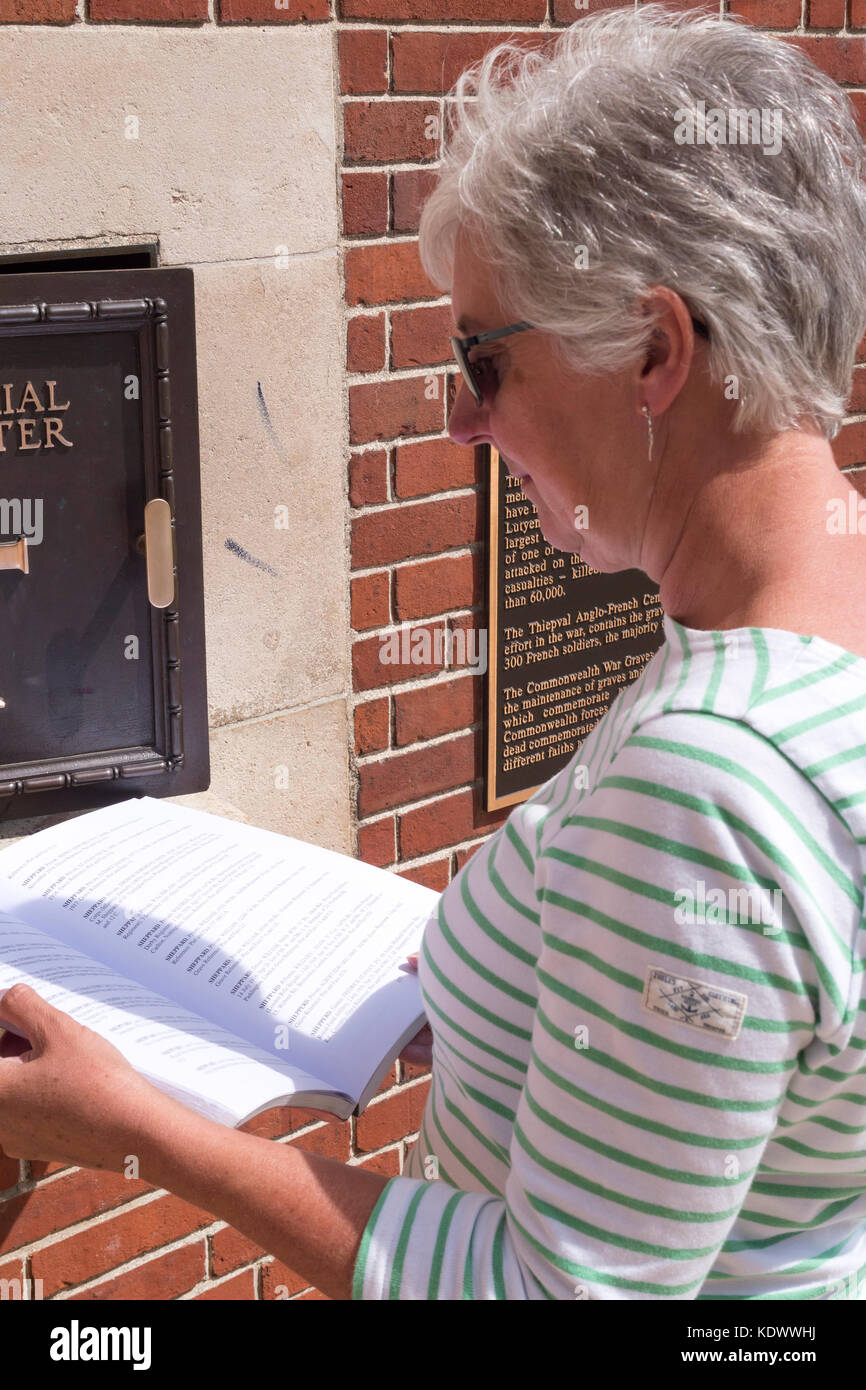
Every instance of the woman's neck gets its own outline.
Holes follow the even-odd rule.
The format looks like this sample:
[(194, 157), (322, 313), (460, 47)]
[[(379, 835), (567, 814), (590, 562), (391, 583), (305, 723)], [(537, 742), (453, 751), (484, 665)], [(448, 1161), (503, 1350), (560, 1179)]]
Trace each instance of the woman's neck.
[(657, 581), (664, 610), (684, 626), (709, 630), (749, 626), (778, 628), (820, 636), (866, 659), (866, 503), (836, 466), (828, 444), (806, 435), (814, 450), (799, 435), (797, 451), (785, 460), (775, 442), (765, 458), (716, 474), (696, 489), (689, 504), (680, 506), (680, 520), (672, 519), (669, 559)]

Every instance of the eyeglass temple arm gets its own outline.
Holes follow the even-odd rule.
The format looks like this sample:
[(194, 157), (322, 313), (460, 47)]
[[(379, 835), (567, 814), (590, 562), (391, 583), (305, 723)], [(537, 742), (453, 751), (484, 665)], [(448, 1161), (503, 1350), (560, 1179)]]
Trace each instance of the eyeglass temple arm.
[(523, 322), (501, 329), (495, 330), (476, 335), (472, 338), (466, 341), (467, 346), (488, 341), (530, 329), (535, 326), (528, 322)]
[[(522, 322), (502, 329), (490, 331), (460, 340), (466, 350), (477, 344), (497, 339), (533, 328), (534, 324), (527, 322)], [(709, 338), (709, 331), (707, 326), (692, 316), (691, 320), (694, 327), (700, 335)]]

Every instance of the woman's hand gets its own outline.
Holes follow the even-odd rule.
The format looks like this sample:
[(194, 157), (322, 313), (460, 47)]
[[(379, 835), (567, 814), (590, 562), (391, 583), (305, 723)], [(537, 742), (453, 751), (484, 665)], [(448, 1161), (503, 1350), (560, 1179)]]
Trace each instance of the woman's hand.
[[(432, 1065), (432, 1050), (433, 1036), (429, 1024), (425, 1024), (399, 1055), (399, 1060), (409, 1063), (424, 1066)], [(417, 973), (418, 954), (414, 953), (407, 958), (408, 967)]]
[[(135, 1152), (136, 1137), (170, 1099), (134, 1070), (114, 1045), (50, 1004), (24, 983), (13, 986), (0, 997), (0, 1025), (9, 1024), (24, 1036), (0, 1031), (0, 1149), (8, 1157), (61, 1162), (91, 1168), (122, 1172), (129, 1154)], [(402, 1061), (428, 1067), (432, 1061), (432, 1032), (426, 1024), (399, 1055)], [(332, 1112), (314, 1111), (318, 1119), (337, 1122)], [(417, 954), (407, 959), (409, 968), (417, 970)]]
[(113, 1045), (47, 1002), (26, 984), (16, 984), (0, 997), (0, 1024), (11, 1024), (24, 1038), (5, 1032), (0, 1036), (0, 1149), (9, 1157), (45, 1160), (121, 1172), (148, 1118), (155, 1120), (165, 1096), (138, 1074)]

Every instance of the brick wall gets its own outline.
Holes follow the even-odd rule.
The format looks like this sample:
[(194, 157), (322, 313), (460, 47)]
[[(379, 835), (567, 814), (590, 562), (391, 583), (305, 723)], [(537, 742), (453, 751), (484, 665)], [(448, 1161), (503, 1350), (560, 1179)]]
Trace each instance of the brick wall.
[[(474, 451), (451, 445), (445, 431), (454, 378), (448, 367), (449, 302), (425, 278), (416, 251), (419, 209), (430, 186), (447, 92), (459, 71), (501, 38), (517, 35), (536, 45), (579, 16), (571, 0), (287, 0), (285, 9), (268, 0), (19, 0), (0, 0), (0, 24), (329, 24), (333, 30), (344, 120), (344, 146), (341, 171), (350, 427), (351, 603), (353, 632), (354, 736), (359, 856), (440, 890), (505, 816), (482, 813), (481, 678), (460, 667), (382, 665), (381, 637), (404, 625), (431, 631), (486, 626), (483, 598), (483, 483)], [(42, 1297), (76, 1299), (310, 1299), (324, 1296), (238, 1233), (174, 1197), (120, 1176), (0, 1158), (0, 1278), (40, 1280)], [(299, 1110), (271, 1110), (244, 1128), (389, 1175), (400, 1173), (419, 1124), (429, 1083), (425, 1069), (397, 1064), (362, 1118), (325, 1126)], [(762, 0), (730, 6), (757, 26), (788, 34), (846, 88), (866, 122), (866, 0)], [(866, 495), (866, 419), (853, 419), (834, 444), (837, 459)], [(850, 410), (866, 414), (866, 364), (857, 368)]]
[[(482, 810), (482, 678), (446, 664), (397, 666), (379, 661), (381, 640), (396, 629), (485, 627), (483, 559), (484, 485), (474, 451), (448, 443), (445, 428), (455, 377), (449, 369), (449, 302), (426, 280), (415, 250), (420, 207), (432, 181), (440, 128), (447, 119), (447, 93), (460, 71), (506, 37), (537, 47), (580, 16), (571, 0), (342, 0), (338, 37), (344, 122), (343, 207), (351, 457), (353, 681), (360, 857), (441, 890), (507, 812), (486, 816)], [(844, 87), (866, 86), (866, 46), (861, 38), (835, 34), (847, 24), (844, 0), (801, 5), (800, 0), (746, 1), (730, 8), (761, 28), (799, 32), (795, 40)], [(850, 467), (866, 457), (866, 421), (846, 427), (834, 446), (839, 464)], [(866, 398), (866, 368), (858, 368), (850, 408), (862, 411)], [(846, 28), (866, 27), (866, 0), (854, 0)], [(854, 93), (861, 123), (866, 115), (866, 92)]]

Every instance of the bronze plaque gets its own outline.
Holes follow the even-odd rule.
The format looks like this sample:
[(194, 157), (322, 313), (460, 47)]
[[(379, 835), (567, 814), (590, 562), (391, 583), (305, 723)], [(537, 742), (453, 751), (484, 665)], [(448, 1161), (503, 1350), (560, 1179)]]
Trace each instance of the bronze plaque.
[(0, 673), (0, 819), (96, 806), (131, 795), (174, 795), (204, 789), (209, 781), (204, 644), (193, 272), (183, 268), (19, 274), (0, 277), (0, 617), (4, 636)]
[(581, 561), (577, 552), (569, 555), (550, 546), (541, 532), (535, 507), (491, 447), (489, 465), (488, 680), (486, 710), (487, 748), (486, 807), (488, 811), (523, 801), (566, 764), (621, 690), (639, 675), (664, 640), (657, 588), (639, 569), (604, 575)]

